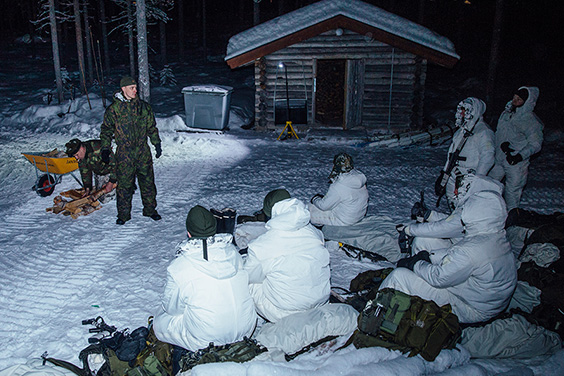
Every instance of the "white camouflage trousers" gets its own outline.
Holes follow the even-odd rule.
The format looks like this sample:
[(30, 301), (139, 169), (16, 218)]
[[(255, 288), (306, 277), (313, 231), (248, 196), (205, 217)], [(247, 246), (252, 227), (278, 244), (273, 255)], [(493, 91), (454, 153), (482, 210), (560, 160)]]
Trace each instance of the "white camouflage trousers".
[(501, 181), (505, 176), (505, 185), (503, 197), (504, 197), (507, 207), (508, 213), (511, 209), (519, 207), (520, 201), (525, 184), (526, 185), (528, 174), (528, 168), (530, 163), (528, 159), (521, 162), (515, 165), (510, 165), (505, 159), (502, 161), (496, 160), (496, 163), (488, 175), (496, 180)]

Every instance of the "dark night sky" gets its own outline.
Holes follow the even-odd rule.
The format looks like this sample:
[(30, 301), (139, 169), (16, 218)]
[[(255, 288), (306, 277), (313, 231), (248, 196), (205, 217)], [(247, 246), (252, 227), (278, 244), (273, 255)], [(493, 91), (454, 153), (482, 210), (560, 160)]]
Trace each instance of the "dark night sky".
[[(562, 81), (562, 46), (564, 31), (561, 20), (563, 8), (558, 0), (505, 0), (505, 8), (496, 95), (502, 104), (513, 89), (521, 85), (536, 85), (542, 89), (537, 110), (546, 112), (546, 116), (559, 122), (564, 112), (557, 104), (561, 102), (559, 94)], [(425, 0), (425, 16), (423, 25), (451, 39), (462, 59), (453, 70), (445, 71), (444, 75), (459, 75), (463, 77), (475, 77), (484, 81), (487, 73), (495, 6), (495, 0), (465, 0), (439, 0)], [(208, 54), (224, 54), (229, 37), (252, 26), (253, 14), (253, 0), (205, 0), (208, 30), (207, 37)], [(18, 37), (34, 31), (29, 19), (36, 18), (38, 0), (0, 0), (1, 7), (0, 20), (0, 41), (5, 49), (15, 48), (13, 42)], [(191, 54), (197, 54), (201, 49), (202, 0), (184, 0), (185, 11), (183, 19), (187, 35), (187, 47)], [(364, 0), (370, 3), (409, 19), (418, 22), (418, 8), (421, 0)], [(169, 61), (178, 60), (177, 51), (179, 18), (176, 5), (167, 13), (172, 19), (167, 25), (167, 52)], [(279, 0), (261, 0), (261, 22), (278, 16)], [(68, 51), (64, 56), (73, 57), (73, 26), (69, 22), (63, 28), (63, 50)], [(126, 63), (127, 58), (126, 37), (115, 32), (111, 37), (112, 46)], [(90, 12), (93, 17), (92, 28), (96, 38), (99, 33), (98, 0), (89, 0)], [(308, 0), (284, 0), (284, 13), (313, 2)], [(158, 52), (158, 26), (149, 26), (152, 48)], [(119, 8), (109, 0), (105, 0), (107, 14), (111, 16), (119, 13)]]

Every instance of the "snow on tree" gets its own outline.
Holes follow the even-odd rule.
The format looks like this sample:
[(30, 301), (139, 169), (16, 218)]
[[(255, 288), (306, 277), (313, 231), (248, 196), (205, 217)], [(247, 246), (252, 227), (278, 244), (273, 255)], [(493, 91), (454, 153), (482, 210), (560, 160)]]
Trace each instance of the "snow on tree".
[(148, 54), (147, 31), (147, 9), (145, 0), (137, 0), (136, 5), (137, 33), (138, 61), (139, 70), (138, 87), (140, 98), (150, 103), (150, 86), (149, 67)]
[(43, 0), (40, 6), (40, 13), (37, 20), (31, 22), (37, 26), (38, 30), (41, 30), (48, 25), (50, 26), (50, 30), (52, 46), (53, 59), (55, 75), (55, 79), (57, 90), (57, 98), (60, 105), (64, 100), (63, 91), (63, 84), (61, 70), (57, 24), (57, 12), (55, 8), (55, 0), (49, 0), (47, 1)]
[(161, 86), (167, 87), (172, 87), (177, 85), (177, 81), (171, 67), (167, 63), (160, 72), (159, 75), (159, 82)]

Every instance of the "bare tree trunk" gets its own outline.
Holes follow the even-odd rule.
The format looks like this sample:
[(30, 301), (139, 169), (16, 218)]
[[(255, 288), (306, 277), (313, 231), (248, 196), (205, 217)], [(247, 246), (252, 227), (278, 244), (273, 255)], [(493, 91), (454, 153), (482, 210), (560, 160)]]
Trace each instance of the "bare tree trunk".
[(178, 39), (179, 55), (182, 59), (185, 55), (185, 33), (184, 22), (185, 24), (184, 17), (184, 0), (177, 0), (178, 8)]
[(496, 6), (492, 39), (488, 72), (487, 87), (486, 100), (487, 104), (487, 108), (492, 108), (495, 89), (495, 81), (497, 68), (499, 61), (499, 54), (502, 30), (503, 16), (504, 0), (496, 0)]
[(162, 65), (165, 65), (167, 62), (166, 38), (166, 24), (163, 20), (159, 21), (160, 43), (160, 61)]
[(202, 0), (202, 44), (203, 50), (204, 62), (207, 58), (207, 35), (206, 8), (206, 0)]
[(133, 30), (133, 26), (134, 22), (133, 17), (132, 0), (128, 0), (127, 5), (128, 30), (129, 57), (130, 73), (130, 77), (135, 77), (135, 56), (134, 45)]
[(88, 10), (88, 5), (86, 1), (83, 1), (84, 30), (86, 48), (87, 62), (88, 80), (91, 86), (94, 80), (93, 65), (93, 56), (92, 45), (90, 42), (90, 34), (89, 36), (90, 30)]
[(256, 2), (253, 2), (253, 26), (255, 26), (259, 24), (260, 22), (260, 4)]
[(138, 62), (139, 66), (139, 76), (138, 80), (139, 94), (140, 98), (150, 103), (150, 83), (149, 70), (148, 53), (147, 30), (146, 7), (145, 0), (137, 0), (136, 4), (137, 10), (136, 12), (137, 26)]
[(63, 103), (63, 89), (60, 60), (59, 51), (58, 35), (54, 0), (49, 0), (49, 11), (50, 25), (52, 45), (53, 58), (55, 73), (55, 77), (57, 89), (57, 95), (59, 104)]
[(73, 3), (74, 16), (75, 26), (76, 42), (77, 46), (78, 60), (80, 74), (80, 78), (82, 85), (84, 93), (87, 93), (86, 81), (84, 71), (84, 48), (83, 43), (81, 22), (80, 13), (80, 5), (79, 0), (74, 0)]
[(106, 22), (105, 5), (104, 0), (99, 0), (100, 15), (101, 25), (102, 38), (104, 57), (104, 63), (106, 72), (109, 74), (110, 68), (110, 58), (108, 40), (107, 26)]

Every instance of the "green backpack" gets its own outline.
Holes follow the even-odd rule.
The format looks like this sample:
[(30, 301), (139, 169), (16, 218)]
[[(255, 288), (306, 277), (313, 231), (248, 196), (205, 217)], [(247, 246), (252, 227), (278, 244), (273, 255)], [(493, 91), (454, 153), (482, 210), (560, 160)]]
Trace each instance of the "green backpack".
[(412, 356), (419, 354), (426, 360), (433, 361), (443, 348), (450, 349), (454, 348), (460, 336), (460, 330), (457, 316), (453, 314), (450, 304), (439, 307), (436, 303), (389, 288), (379, 290), (374, 300), (368, 302), (358, 318), (358, 329), (349, 340), (358, 348), (378, 346), (401, 351)]

